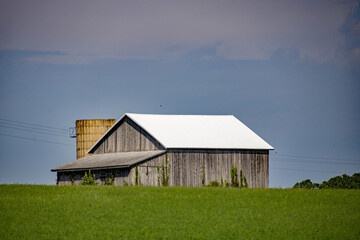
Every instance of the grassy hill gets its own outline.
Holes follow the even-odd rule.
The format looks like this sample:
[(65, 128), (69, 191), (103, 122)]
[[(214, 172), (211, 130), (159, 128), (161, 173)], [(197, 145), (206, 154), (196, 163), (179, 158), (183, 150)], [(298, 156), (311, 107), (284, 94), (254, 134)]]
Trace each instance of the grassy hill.
[(66, 187), (52, 186), (9, 185), (0, 185), (0, 239), (360, 239), (360, 190), (307, 190), (285, 189), (247, 189), (159, 187), (70, 186)]

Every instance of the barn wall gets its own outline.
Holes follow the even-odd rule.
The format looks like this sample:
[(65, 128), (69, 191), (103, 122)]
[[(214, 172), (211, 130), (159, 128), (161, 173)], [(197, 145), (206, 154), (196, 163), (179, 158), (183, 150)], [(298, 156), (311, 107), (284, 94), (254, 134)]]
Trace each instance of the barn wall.
[[(236, 166), (239, 172), (241, 168), (250, 188), (268, 188), (269, 184), (269, 165), (268, 150), (204, 150), (179, 149), (175, 150), (168, 150), (168, 153), (148, 160), (137, 165), (138, 169), (139, 182), (144, 186), (155, 186), (162, 185), (162, 165), (166, 165), (166, 158), (168, 159), (169, 175), (169, 186), (191, 186), (198, 187), (202, 186), (203, 166), (205, 175), (205, 185), (208, 185), (211, 181), (216, 180), (220, 183), (221, 179), (231, 182), (231, 167)], [(104, 184), (106, 177), (115, 176), (115, 185), (124, 185), (125, 182), (134, 185), (136, 176), (135, 171), (135, 164), (132, 168), (92, 171), (99, 183)], [(71, 178), (71, 173), (58, 173), (58, 177), (59, 185), (72, 185)], [(75, 180), (74, 184), (81, 184), (81, 179), (84, 175), (84, 171), (82, 172), (72, 173)]]
[[(139, 185), (148, 186), (158, 186), (159, 184), (158, 180), (160, 180), (160, 186), (161, 184), (161, 178), (162, 174), (161, 169), (162, 164), (165, 163), (165, 154), (163, 154), (133, 166), (131, 168), (96, 170), (92, 170), (90, 174), (95, 175), (95, 179), (99, 185), (105, 184), (106, 178), (110, 178), (114, 175), (114, 185), (122, 186), (125, 185), (135, 185), (136, 174), (135, 171), (136, 165), (138, 168), (138, 173)], [(58, 185), (82, 185), (82, 179), (86, 171), (75, 171), (73, 172), (57, 172), (58, 180), (57, 178)]]
[(222, 177), (224, 181), (231, 182), (231, 167), (236, 166), (238, 170), (238, 175), (241, 168), (247, 180), (249, 188), (268, 188), (269, 184), (269, 165), (268, 150), (203, 150), (181, 149), (168, 150), (168, 156), (171, 168), (170, 169), (170, 185), (181, 186), (202, 186), (203, 167), (204, 165), (205, 181), (205, 185), (209, 184), (211, 181), (216, 180), (220, 183)]
[[(106, 178), (110, 178), (114, 175), (114, 185), (122, 185), (125, 183), (122, 181), (127, 181), (128, 183), (128, 179), (130, 174), (130, 168), (124, 168), (120, 169), (116, 169), (98, 170), (92, 170), (90, 174), (95, 175), (95, 179), (99, 185), (101, 185), (105, 184), (105, 182)], [(82, 179), (86, 171), (75, 171), (73, 172), (58, 172), (57, 175), (57, 181), (58, 185), (81, 185), (82, 183)]]
[(160, 143), (130, 119), (126, 116), (118, 125), (116, 128), (112, 129), (108, 136), (101, 141), (96, 149), (95, 148), (94, 154), (110, 153), (117, 152), (142, 151), (160, 150), (164, 150)]

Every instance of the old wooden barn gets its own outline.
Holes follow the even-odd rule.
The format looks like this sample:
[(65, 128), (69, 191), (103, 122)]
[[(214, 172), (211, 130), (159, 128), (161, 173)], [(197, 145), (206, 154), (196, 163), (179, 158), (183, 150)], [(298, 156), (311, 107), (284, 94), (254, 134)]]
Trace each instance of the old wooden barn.
[(231, 182), (231, 168), (235, 165), (239, 171), (241, 169), (247, 180), (249, 187), (256, 188), (267, 188), (269, 184), (269, 151), (274, 148), (232, 115), (165, 115), (143, 114), (130, 114), (126, 113), (88, 150), (89, 155), (53, 169), (57, 174), (57, 181), (59, 185), (80, 184), (86, 170), (91, 170), (99, 184), (104, 184), (106, 180), (113, 179), (115, 185), (140, 184), (146, 186), (158, 186), (167, 183), (171, 186), (201, 186), (209, 184), (213, 180)]

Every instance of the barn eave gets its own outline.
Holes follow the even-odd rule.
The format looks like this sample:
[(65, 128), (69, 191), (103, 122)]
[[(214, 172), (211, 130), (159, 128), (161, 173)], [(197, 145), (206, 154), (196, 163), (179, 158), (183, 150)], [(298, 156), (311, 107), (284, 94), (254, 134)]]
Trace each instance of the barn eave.
[(53, 172), (67, 172), (74, 171), (93, 170), (108, 169), (123, 168), (127, 168), (142, 162), (158, 156), (163, 154), (167, 151), (161, 150), (155, 151), (148, 151), (128, 152), (124, 152), (110, 153), (90, 155), (84, 157), (53, 169), (50, 170)]

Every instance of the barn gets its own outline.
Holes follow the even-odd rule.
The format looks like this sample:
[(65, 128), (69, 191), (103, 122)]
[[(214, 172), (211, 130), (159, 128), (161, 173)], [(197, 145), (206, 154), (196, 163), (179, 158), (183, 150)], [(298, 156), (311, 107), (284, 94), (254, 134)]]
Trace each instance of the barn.
[(172, 186), (192, 186), (196, 187), (206, 185), (212, 181), (225, 182), (231, 182), (231, 169), (235, 166), (246, 178), (249, 188), (267, 188), (269, 184), (269, 151), (274, 148), (266, 142), (236, 118), (232, 115), (173, 115), (139, 114), (126, 113), (106, 131), (88, 151), (88, 155), (51, 170), (57, 173), (57, 184), (62, 185), (81, 184), (85, 172), (90, 170), (99, 184), (111, 181), (116, 185), (132, 185), (155, 186), (167, 185)]

